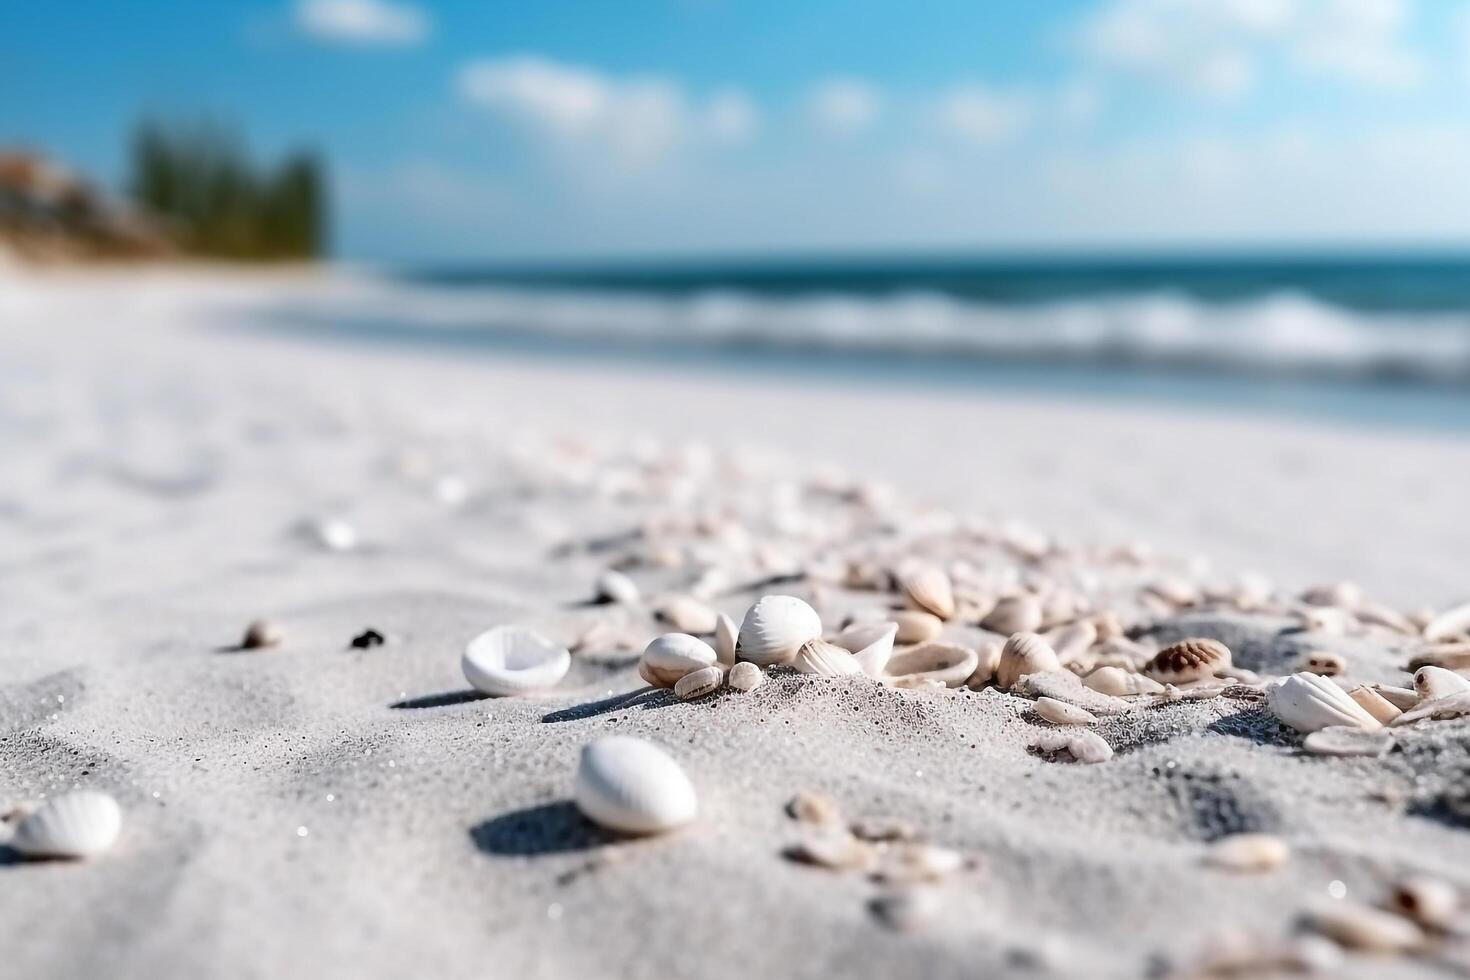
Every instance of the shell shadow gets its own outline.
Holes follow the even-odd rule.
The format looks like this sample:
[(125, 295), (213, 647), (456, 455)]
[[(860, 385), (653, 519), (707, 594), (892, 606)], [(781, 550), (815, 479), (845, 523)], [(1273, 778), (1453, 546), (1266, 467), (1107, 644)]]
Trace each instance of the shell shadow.
[(0, 844), (0, 867), (15, 865), (22, 863), (25, 859), (21, 853), (9, 845)]
[(1256, 705), (1219, 718), (1207, 726), (1206, 732), (1245, 739), (1263, 745), (1291, 746), (1297, 740), (1264, 705)]
[(623, 839), (600, 828), (583, 817), (571, 801), (562, 800), (515, 810), (484, 821), (470, 828), (469, 835), (476, 848), (483, 853), (498, 856), (536, 856), (589, 850)]
[(413, 710), (447, 706), (483, 700), (490, 696), (472, 689), (457, 690), (399, 700), (390, 704), (389, 708), (401, 710)]
[(664, 707), (678, 702), (670, 690), (645, 687), (550, 712), (542, 717), (542, 723), (558, 723), (581, 720), (620, 710), (638, 707), (645, 709)]

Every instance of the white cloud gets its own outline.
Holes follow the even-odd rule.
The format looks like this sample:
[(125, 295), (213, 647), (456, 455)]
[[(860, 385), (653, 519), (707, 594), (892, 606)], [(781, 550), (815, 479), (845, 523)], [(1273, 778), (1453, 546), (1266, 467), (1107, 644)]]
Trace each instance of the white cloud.
[(325, 42), (364, 45), (412, 45), (425, 41), (430, 31), (430, 19), (423, 10), (413, 5), (382, 0), (299, 0), (295, 8), (295, 21), (299, 30), (309, 36)]
[(808, 117), (818, 128), (830, 134), (844, 136), (854, 135), (870, 128), (877, 120), (881, 111), (881, 95), (875, 87), (861, 80), (849, 78), (832, 78), (819, 83), (811, 89), (806, 102)]
[(761, 123), (759, 111), (751, 99), (740, 91), (731, 89), (718, 92), (710, 99), (703, 112), (703, 119), (706, 132), (713, 141), (724, 144), (737, 144), (749, 141), (757, 132)]
[(966, 83), (957, 86), (939, 96), (932, 107), (933, 118), (940, 128), (949, 135), (965, 143), (980, 146), (988, 146), (1011, 141), (1031, 120), (1034, 110), (1027, 96), (995, 90), (976, 83)]

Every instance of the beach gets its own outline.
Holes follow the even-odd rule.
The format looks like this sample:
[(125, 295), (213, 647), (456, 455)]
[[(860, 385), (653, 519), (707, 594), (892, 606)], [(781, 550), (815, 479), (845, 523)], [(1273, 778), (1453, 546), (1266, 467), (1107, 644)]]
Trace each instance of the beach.
[[(757, 690), (688, 701), (645, 689), (635, 667), (642, 644), (671, 628), (646, 607), (590, 606), (597, 573), (621, 562), (649, 597), (692, 591), (735, 621), (765, 592), (801, 594), (829, 627), (896, 597), (818, 576), (813, 542), (926, 548), (1011, 588), (1048, 574), (1082, 595), (1108, 597), (1145, 642), (1213, 636), (1258, 675), (1288, 674), (1314, 649), (1339, 654), (1354, 680), (1405, 686), (1416, 639), (1388, 630), (1313, 631), (1273, 598), (1268, 613), (1201, 599), (1149, 607), (1141, 583), (1182, 580), (1203, 594), (1237, 594), (1244, 580), (1280, 598), (1341, 581), (1402, 615), (1464, 603), (1470, 441), (1460, 434), (1080, 397), (626, 363), (512, 352), (377, 345), (262, 327), (271, 307), (355, 288), (351, 273), (197, 271), (0, 273), (0, 436), (8, 452), (0, 483), (0, 720), (0, 803), (39, 800), (76, 786), (105, 789), (123, 805), (123, 835), (106, 856), (80, 863), (6, 860), (0, 903), (12, 971), (27, 976), (709, 976), (1186, 976), (1229, 929), (1262, 947), (1289, 939), (1324, 902), (1378, 904), (1395, 881), (1418, 872), (1470, 887), (1464, 804), (1470, 725), (1462, 719), (1412, 726), (1384, 758), (1313, 757), (1250, 696), (1186, 700), (1100, 718), (1113, 757), (1089, 766), (1033, 749), (1045, 730), (1025, 698), (995, 690), (912, 688), (774, 671)], [(810, 866), (785, 855), (802, 834), (785, 807), (801, 791), (825, 794), (851, 819), (905, 821), (921, 839), (965, 855), (965, 866), (919, 888), (914, 922), (874, 914), (889, 890), (868, 875)], [(569, 802), (579, 750), (611, 732), (648, 738), (676, 757), (699, 793), (699, 818), (670, 835), (623, 841), (589, 825)], [(553, 691), (524, 698), (474, 698), (459, 657), (476, 633), (511, 622), (573, 647), (571, 672)], [(1348, 954), (1330, 976), (1465, 976), (1466, 948), (1452, 938), (1417, 956)], [(1267, 874), (1226, 872), (1201, 861), (1210, 840), (1237, 832), (1269, 832), (1290, 843), (1291, 861)], [(256, 618), (278, 624), (283, 642), (264, 650), (234, 649)], [(387, 641), (361, 650), (349, 642), (371, 628)], [(973, 626), (950, 626), (952, 640), (981, 643)]]

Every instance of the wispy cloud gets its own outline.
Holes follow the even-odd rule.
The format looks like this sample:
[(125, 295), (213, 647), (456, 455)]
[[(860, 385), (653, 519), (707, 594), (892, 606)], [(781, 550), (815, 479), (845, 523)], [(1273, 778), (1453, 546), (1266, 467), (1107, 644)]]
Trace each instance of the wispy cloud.
[(430, 17), (418, 6), (384, 0), (299, 0), (295, 8), (295, 24), (303, 34), (322, 42), (361, 45), (415, 45), (427, 39), (431, 29)]
[(995, 145), (1011, 141), (1030, 123), (1033, 116), (1033, 106), (1030, 98), (1022, 94), (998, 90), (975, 82), (968, 82), (956, 86), (938, 96), (931, 109), (932, 118), (943, 132), (961, 142), (977, 146)]
[(853, 136), (870, 128), (878, 121), (882, 108), (882, 97), (876, 86), (856, 78), (832, 78), (820, 82), (811, 88), (806, 99), (806, 109), (809, 120), (821, 131), (838, 136)]

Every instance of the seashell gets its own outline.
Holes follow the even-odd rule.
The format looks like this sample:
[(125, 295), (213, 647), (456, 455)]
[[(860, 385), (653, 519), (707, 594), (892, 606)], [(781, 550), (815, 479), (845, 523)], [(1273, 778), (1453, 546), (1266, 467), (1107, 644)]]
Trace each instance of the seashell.
[(833, 870), (846, 871), (868, 871), (875, 865), (876, 853), (872, 845), (855, 837), (844, 829), (829, 828), (818, 832), (805, 834), (798, 843), (786, 849), (785, 854), (789, 859)]
[(1406, 635), (1416, 635), (1420, 632), (1407, 617), (1388, 607), (1373, 603), (1364, 602), (1353, 610), (1361, 624), (1379, 626)]
[(1346, 901), (1338, 901), (1328, 905), (1323, 905), (1308, 914), (1308, 922), (1317, 931), (1347, 948), (1372, 952), (1403, 952), (1416, 949), (1424, 943), (1426, 938), (1419, 926), (1409, 919), (1363, 905)]
[(1069, 625), (1052, 630), (1042, 635), (1052, 647), (1061, 663), (1068, 664), (1084, 654), (1094, 645), (1098, 637), (1097, 627), (1090, 621), (1082, 620)]
[(1383, 731), (1367, 731), (1353, 726), (1329, 726), (1306, 735), (1303, 746), (1307, 752), (1318, 755), (1345, 757), (1381, 757), (1391, 750), (1395, 741), (1392, 735)]
[(20, 820), (8, 842), (9, 847), (26, 856), (40, 858), (80, 858), (96, 856), (108, 850), (114, 843), (121, 829), (121, 812), (117, 803), (110, 795), (94, 790), (77, 790), (51, 798)]
[(1418, 693), (1411, 689), (1392, 686), (1379, 683), (1373, 683), (1368, 686), (1395, 707), (1403, 711), (1415, 707), (1419, 701)]
[(1103, 643), (1123, 637), (1125, 632), (1124, 626), (1117, 612), (1105, 611), (1094, 616), (1091, 621), (1093, 623), (1097, 638), (1095, 642)]
[(930, 642), (903, 651), (890, 657), (883, 680), (897, 687), (919, 687), (933, 684), (953, 688), (963, 685), (973, 673), (978, 663), (978, 654), (969, 648), (950, 643)]
[(1452, 670), (1463, 670), (1470, 669), (1470, 643), (1452, 643), (1439, 645), (1425, 651), (1411, 659), (1408, 670), (1414, 671), (1423, 666), (1437, 666)]
[(1261, 833), (1238, 833), (1219, 838), (1210, 844), (1204, 858), (1205, 863), (1216, 868), (1238, 872), (1261, 872), (1272, 871), (1286, 863), (1290, 855), (1290, 849), (1285, 841), (1273, 835)]
[(1411, 919), (1425, 928), (1437, 931), (1445, 930), (1452, 924), (1460, 908), (1460, 900), (1456, 888), (1448, 882), (1427, 876), (1413, 876), (1397, 882), (1390, 893), (1388, 904), (1392, 910)]
[(1302, 601), (1314, 606), (1337, 607), (1349, 609), (1357, 607), (1363, 600), (1362, 590), (1355, 583), (1345, 581), (1314, 586), (1304, 591), (1301, 597)]
[(1097, 717), (1080, 707), (1049, 697), (1042, 697), (1036, 700), (1035, 711), (1045, 720), (1056, 725), (1083, 725), (1094, 724), (1098, 721)]
[(266, 620), (255, 620), (247, 626), (239, 646), (241, 650), (259, 649), (279, 645), (284, 639), (284, 635), (281, 629), (275, 624)]
[(981, 644), (977, 651), (977, 663), (975, 669), (965, 683), (969, 687), (973, 689), (979, 689), (993, 680), (997, 671), (1003, 648), (1003, 643), (995, 641), (988, 641)]
[(909, 610), (894, 612), (891, 618), (897, 627), (895, 642), (904, 645), (923, 643), (937, 638), (943, 629), (943, 623), (939, 618), (928, 612)]
[(837, 645), (818, 638), (806, 642), (799, 649), (791, 664), (799, 673), (824, 676), (834, 676), (858, 674), (863, 673), (863, 668), (851, 652)]
[(898, 624), (891, 622), (852, 625), (831, 638), (831, 642), (851, 653), (859, 664), (863, 672), (872, 677), (881, 677), (891, 656), (895, 639), (898, 632)]
[(760, 686), (764, 679), (764, 675), (760, 668), (750, 662), (739, 662), (730, 668), (727, 683), (733, 689), (745, 693), (749, 692)]
[(718, 613), (714, 636), (715, 640), (714, 647), (716, 651), (718, 662), (728, 668), (735, 664), (735, 654), (738, 635), (738, 629), (732, 618), (723, 613)]
[(1442, 642), (1462, 639), (1466, 633), (1470, 631), (1470, 603), (1465, 603), (1435, 616), (1423, 627), (1423, 637), (1430, 642)]
[(927, 889), (911, 888), (902, 888), (880, 893), (869, 900), (868, 907), (872, 915), (888, 928), (905, 933), (918, 931), (938, 914), (941, 901)]
[(635, 582), (627, 575), (614, 569), (607, 569), (598, 576), (594, 585), (596, 601), (603, 603), (617, 603), (632, 606), (640, 601), (641, 593)]
[(579, 810), (588, 818), (606, 828), (627, 833), (644, 834), (666, 831), (690, 822), (697, 814), (697, 800), (694, 788), (678, 763), (659, 746), (636, 737), (615, 735), (599, 738), (583, 747), (576, 775), (574, 798)]
[(1300, 670), (1328, 677), (1340, 676), (1346, 673), (1346, 664), (1343, 658), (1337, 654), (1324, 651), (1312, 651), (1302, 656)]
[(674, 595), (664, 599), (658, 610), (658, 617), (672, 626), (678, 632), (701, 636), (714, 633), (718, 623), (718, 613), (704, 602), (689, 595)]
[(1394, 726), (1411, 724), (1423, 720), (1435, 720), (1459, 717), (1470, 713), (1470, 692), (1463, 692), (1431, 700), (1422, 701), (1416, 706), (1406, 711), (1391, 723)]
[(830, 797), (814, 792), (804, 790), (798, 792), (788, 803), (786, 808), (788, 815), (799, 822), (824, 826), (841, 826), (843, 822), (840, 809)]
[(1470, 680), (1455, 672), (1436, 666), (1423, 666), (1414, 673), (1414, 688), (1421, 701), (1427, 701), (1456, 694), (1470, 690)]
[(1113, 755), (1113, 750), (1101, 736), (1090, 730), (1083, 729), (1067, 736), (1066, 747), (1075, 760), (1085, 764), (1097, 764), (1109, 760)]
[(711, 646), (698, 638), (682, 633), (666, 633), (655, 638), (647, 644), (640, 659), (638, 668), (640, 676), (653, 687), (671, 687), (686, 674), (718, 663), (717, 655)]
[(1382, 727), (1378, 720), (1366, 711), (1339, 686), (1329, 679), (1313, 674), (1299, 672), (1268, 684), (1266, 689), (1269, 707), (1280, 721), (1299, 732), (1309, 733), (1331, 726), (1353, 726), (1372, 732)]
[(1388, 725), (1403, 712), (1370, 687), (1363, 684), (1349, 691), (1349, 696), (1382, 724)]
[(551, 688), (561, 681), (570, 668), (570, 651), (533, 631), (516, 625), (496, 626), (478, 635), (468, 643), (461, 659), (462, 671), (467, 681), (478, 691), (494, 696), (518, 696), (531, 694)]
[(812, 607), (799, 598), (783, 595), (767, 595), (758, 600), (747, 612), (738, 634), (737, 658), (763, 666), (789, 663), (807, 640), (820, 638), (822, 631), (820, 618)]
[(1062, 702), (1084, 710), (1098, 716), (1122, 714), (1131, 706), (1127, 701), (1088, 689), (1071, 671), (1062, 670), (1027, 674), (1009, 690), (1014, 694), (1039, 700), (1043, 697)]
[(1129, 672), (1115, 666), (1103, 666), (1094, 670), (1083, 679), (1083, 684), (1090, 689), (1100, 693), (1118, 697), (1124, 697), (1161, 692), (1164, 688), (1160, 683), (1140, 674)]
[(1163, 578), (1150, 583), (1144, 587), (1143, 593), (1154, 596), (1175, 607), (1184, 607), (1196, 605), (1202, 600), (1201, 591), (1192, 583), (1180, 578)]
[(1196, 682), (1212, 678), (1231, 667), (1231, 652), (1223, 643), (1207, 638), (1189, 638), (1165, 647), (1144, 666), (1143, 673), (1161, 683), (1174, 685)]
[(707, 695), (717, 690), (724, 683), (724, 670), (717, 664), (694, 670), (680, 677), (674, 685), (674, 694), (682, 700), (693, 700)]
[(938, 881), (962, 869), (966, 864), (964, 855), (957, 851), (939, 846), (913, 842), (904, 842), (891, 845), (882, 852), (874, 876), (879, 881), (903, 884)]
[(953, 587), (948, 575), (938, 568), (921, 567), (900, 578), (901, 589), (906, 599), (917, 609), (929, 612), (942, 620), (949, 619), (955, 615), (956, 604)]
[(1048, 643), (1037, 634), (1029, 632), (1016, 632), (1007, 639), (1003, 647), (996, 673), (996, 685), (1003, 689), (1010, 688), (1023, 676), (1028, 674), (1062, 669), (1057, 657)]
[(1040, 628), (1043, 621), (1043, 611), (1040, 603), (1034, 595), (1023, 594), (1000, 599), (993, 610), (982, 620), (980, 626), (993, 632), (1009, 636), (1016, 633), (1030, 633)]

